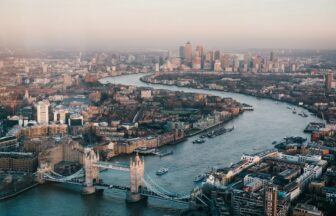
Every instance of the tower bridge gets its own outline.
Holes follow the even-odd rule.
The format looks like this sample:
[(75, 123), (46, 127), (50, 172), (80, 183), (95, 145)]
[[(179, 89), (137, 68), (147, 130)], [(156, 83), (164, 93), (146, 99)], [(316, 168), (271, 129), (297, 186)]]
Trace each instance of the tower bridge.
[[(116, 189), (126, 191), (126, 200), (129, 202), (137, 202), (145, 198), (150, 197), (161, 199), (170, 200), (176, 202), (188, 203), (194, 199), (199, 199), (198, 196), (199, 192), (190, 194), (181, 194), (173, 193), (160, 186), (145, 173), (144, 159), (140, 158), (138, 154), (133, 158), (131, 158), (129, 166), (101, 161), (99, 159), (99, 155), (91, 148), (86, 148), (82, 151), (83, 155), (83, 168), (68, 176), (64, 176), (58, 173), (54, 172), (51, 165), (45, 163), (40, 165), (37, 171), (37, 179), (39, 183), (50, 182), (54, 182), (68, 184), (76, 184), (82, 186), (82, 193), (85, 195), (96, 193), (97, 188)], [(100, 169), (108, 169), (122, 171), (130, 173), (130, 183), (129, 187), (125, 186), (105, 184), (100, 177)]]

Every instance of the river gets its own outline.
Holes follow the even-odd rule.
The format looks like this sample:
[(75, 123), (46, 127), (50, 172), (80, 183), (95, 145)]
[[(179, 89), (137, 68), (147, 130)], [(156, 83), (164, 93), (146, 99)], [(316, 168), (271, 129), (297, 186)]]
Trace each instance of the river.
[[(174, 154), (161, 158), (154, 156), (145, 156), (145, 166), (146, 174), (159, 185), (172, 192), (189, 193), (195, 185), (193, 181), (194, 177), (204, 172), (210, 167), (220, 167), (229, 165), (233, 162), (237, 162), (242, 154), (256, 152), (273, 147), (271, 143), (275, 141), (279, 141), (286, 136), (300, 136), (309, 137), (302, 131), (310, 121), (322, 121), (316, 117), (310, 115), (306, 118), (293, 114), (287, 107), (291, 105), (267, 99), (262, 99), (241, 94), (169, 86), (146, 84), (138, 80), (144, 74), (135, 74), (103, 79), (102, 83), (110, 82), (117, 84), (123, 84), (181, 91), (203, 93), (227, 97), (231, 97), (240, 102), (246, 103), (254, 106), (255, 110), (251, 112), (246, 112), (227, 124), (227, 127), (235, 127), (234, 131), (208, 140), (202, 145), (191, 144), (195, 138), (190, 138), (186, 141), (176, 145), (163, 147), (164, 149), (173, 150)], [(59, 215), (152, 215), (177, 215), (186, 206), (170, 202), (153, 199), (149, 199), (147, 203), (126, 204), (124, 200), (125, 194), (121, 192), (107, 191), (103, 194), (84, 197), (79, 194), (80, 188), (58, 185), (42, 185), (26, 192), (14, 198), (0, 202), (0, 215), (12, 216)], [(129, 174), (116, 171), (106, 171), (101, 174), (105, 182), (113, 184), (129, 185)], [(169, 173), (159, 177), (155, 175), (155, 171), (162, 167), (169, 167)], [(129, 156), (115, 157), (114, 162), (124, 163), (129, 161)], [(296, 106), (298, 113), (305, 109)]]

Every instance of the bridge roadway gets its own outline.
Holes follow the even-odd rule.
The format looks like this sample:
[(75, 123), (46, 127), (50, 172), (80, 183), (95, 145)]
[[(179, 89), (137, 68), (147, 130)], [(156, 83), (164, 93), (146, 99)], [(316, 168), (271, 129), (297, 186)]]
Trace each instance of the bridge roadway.
[[(141, 195), (147, 197), (151, 197), (166, 200), (175, 201), (173, 202), (188, 203), (190, 198), (189, 196), (188, 196), (181, 198), (180, 199), (178, 194), (173, 195), (169, 195), (163, 196), (160, 194), (150, 190), (146, 187), (143, 187), (139, 189), (139, 191)], [(100, 187), (99, 188), (103, 187), (101, 188), (115, 189), (125, 191), (130, 191), (130, 187), (125, 186), (113, 185), (102, 183), (97, 183), (93, 185)]]

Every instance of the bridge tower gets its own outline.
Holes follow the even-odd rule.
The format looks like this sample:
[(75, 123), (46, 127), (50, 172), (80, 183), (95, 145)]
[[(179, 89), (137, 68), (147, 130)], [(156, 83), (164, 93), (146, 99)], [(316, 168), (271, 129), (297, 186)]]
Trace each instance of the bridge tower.
[(95, 193), (96, 191), (96, 187), (95, 189), (94, 183), (99, 181), (99, 168), (93, 165), (97, 162), (99, 161), (99, 155), (95, 153), (93, 149), (89, 148), (85, 148), (84, 150), (83, 161), (85, 173), (85, 180), (83, 189), (82, 193), (85, 195)]
[(38, 183), (43, 184), (45, 182), (44, 175), (46, 173), (50, 172), (52, 169), (50, 165), (46, 163), (41, 163), (37, 170), (37, 172), (36, 179)]
[(137, 202), (143, 199), (144, 197), (140, 194), (140, 190), (139, 189), (144, 186), (144, 160), (143, 158), (141, 159), (138, 154), (137, 154), (133, 161), (132, 157), (130, 160), (130, 190), (127, 194), (127, 196), (126, 200), (129, 202)]

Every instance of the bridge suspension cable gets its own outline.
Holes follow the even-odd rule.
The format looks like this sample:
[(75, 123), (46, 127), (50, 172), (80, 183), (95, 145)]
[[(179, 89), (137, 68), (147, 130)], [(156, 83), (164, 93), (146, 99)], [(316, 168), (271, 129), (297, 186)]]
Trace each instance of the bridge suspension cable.
[(180, 200), (189, 199), (190, 197), (190, 196), (185, 194), (181, 195), (182, 194), (173, 193), (168, 191), (164, 188), (158, 185), (150, 176), (146, 175), (146, 177), (148, 180), (145, 179), (143, 180), (146, 187), (158, 195), (164, 198), (174, 200)]

